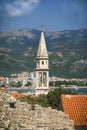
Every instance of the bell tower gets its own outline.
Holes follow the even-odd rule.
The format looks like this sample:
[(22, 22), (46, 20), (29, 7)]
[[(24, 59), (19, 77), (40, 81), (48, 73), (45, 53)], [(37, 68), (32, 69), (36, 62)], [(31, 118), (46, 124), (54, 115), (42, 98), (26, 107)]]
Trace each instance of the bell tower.
[(41, 35), (40, 39), (39, 44), (37, 55), (36, 62), (36, 95), (43, 94), (47, 94), (49, 90), (49, 60), (47, 51), (45, 39), (43, 30), (42, 32), (41, 30)]

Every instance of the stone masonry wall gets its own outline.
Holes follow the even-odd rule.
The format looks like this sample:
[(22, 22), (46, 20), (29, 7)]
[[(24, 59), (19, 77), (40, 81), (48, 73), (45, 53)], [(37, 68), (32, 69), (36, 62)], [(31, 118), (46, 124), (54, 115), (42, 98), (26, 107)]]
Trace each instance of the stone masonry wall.
[[(12, 98), (9, 94), (1, 94), (0, 92), (0, 130), (74, 130), (74, 126), (73, 121), (69, 120), (67, 114), (66, 116), (63, 112), (59, 111), (49, 108), (44, 108), (36, 104), (34, 110), (33, 110), (31, 105), (30, 105), (25, 102), (21, 102)], [(15, 103), (15, 107), (13, 108), (10, 107), (9, 103), (11, 103), (13, 102)]]

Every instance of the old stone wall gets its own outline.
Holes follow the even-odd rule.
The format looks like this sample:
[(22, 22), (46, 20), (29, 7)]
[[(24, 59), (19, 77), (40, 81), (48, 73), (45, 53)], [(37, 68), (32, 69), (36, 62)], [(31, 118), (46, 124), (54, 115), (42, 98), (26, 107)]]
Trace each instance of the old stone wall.
[[(0, 130), (74, 130), (74, 126), (73, 121), (69, 120), (68, 116), (63, 113), (64, 112), (59, 111), (49, 108), (44, 108), (38, 105), (35, 105), (34, 109), (33, 107), (25, 102), (21, 102), (18, 100), (16, 100), (13, 98), (8, 94), (1, 94), (0, 92)], [(13, 108), (11, 108), (10, 103), (11, 103), (15, 104)]]

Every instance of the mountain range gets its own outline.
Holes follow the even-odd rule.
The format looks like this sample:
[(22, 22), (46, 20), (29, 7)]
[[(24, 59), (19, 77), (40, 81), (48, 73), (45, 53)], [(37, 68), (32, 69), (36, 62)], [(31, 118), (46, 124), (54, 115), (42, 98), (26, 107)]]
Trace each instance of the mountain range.
[[(87, 78), (87, 29), (81, 29), (77, 30), (67, 30), (55, 32), (44, 32), (45, 34), (45, 38), (47, 46), (49, 56), (50, 70), (50, 76), (55, 76), (69, 78)], [(35, 59), (36, 57), (38, 47), (40, 36), (41, 31), (39, 30), (27, 28), (22, 28), (24, 29), (17, 30), (13, 30), (4, 32), (0, 32), (0, 75), (7, 76), (8, 76), (13, 73), (18, 73), (22, 71), (29, 71), (27, 72), (35, 71), (36, 61)]]

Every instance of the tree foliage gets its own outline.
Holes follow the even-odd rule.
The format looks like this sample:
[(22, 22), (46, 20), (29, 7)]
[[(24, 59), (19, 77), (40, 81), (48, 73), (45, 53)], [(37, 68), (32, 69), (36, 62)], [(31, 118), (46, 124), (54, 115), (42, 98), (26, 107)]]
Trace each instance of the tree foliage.
[(64, 94), (74, 94), (70, 89), (56, 88), (53, 90), (49, 91), (48, 96), (47, 94), (48, 103), (51, 108), (58, 109), (58, 107), (60, 103), (61, 99), (61, 95)]
[(25, 86), (31, 86), (31, 82), (28, 81), (26, 85), (25, 83)]
[(43, 95), (39, 95), (36, 99), (38, 104), (44, 107), (49, 107), (48, 98), (47, 100), (47, 95), (41, 94)]
[(83, 86), (87, 86), (87, 82), (85, 81), (51, 81), (50, 84), (50, 86), (55, 86), (53, 87), (57, 86), (66, 85), (64, 86), (72, 85)]
[(34, 96), (27, 96), (20, 99), (22, 101), (28, 102), (28, 103), (33, 105), (34, 104), (38, 104), (44, 107), (50, 107), (54, 109), (58, 109), (59, 104), (60, 106), (61, 96), (63, 94), (76, 94), (74, 93), (69, 89), (57, 88), (54, 89), (48, 92), (48, 94), (46, 95), (43, 94), (36, 97)]

